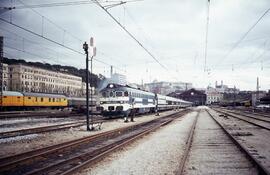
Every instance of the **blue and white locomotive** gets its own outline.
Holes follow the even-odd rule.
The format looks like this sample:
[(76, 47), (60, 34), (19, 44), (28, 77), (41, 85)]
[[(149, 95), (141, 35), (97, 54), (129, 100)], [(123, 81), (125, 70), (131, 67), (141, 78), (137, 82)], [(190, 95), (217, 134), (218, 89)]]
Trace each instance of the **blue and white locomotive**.
[(131, 114), (137, 114), (155, 112), (155, 110), (166, 110), (187, 107), (193, 104), (190, 102), (171, 97), (157, 94), (145, 91), (128, 86), (124, 86), (116, 84), (108, 84), (106, 88), (102, 89), (100, 92), (101, 95), (100, 100), (100, 109), (103, 115), (122, 115), (127, 116)]

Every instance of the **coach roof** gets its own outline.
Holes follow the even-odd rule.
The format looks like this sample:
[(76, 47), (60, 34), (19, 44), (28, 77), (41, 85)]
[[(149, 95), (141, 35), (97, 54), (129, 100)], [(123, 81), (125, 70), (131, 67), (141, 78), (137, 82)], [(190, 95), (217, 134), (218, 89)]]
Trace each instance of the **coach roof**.
[(19, 92), (15, 91), (3, 91), (3, 96), (23, 96), (23, 94)]
[(24, 92), (23, 95), (26, 96), (38, 97), (42, 97), (57, 98), (65, 98), (67, 97), (63, 95), (53, 94), (38, 93), (34, 93)]

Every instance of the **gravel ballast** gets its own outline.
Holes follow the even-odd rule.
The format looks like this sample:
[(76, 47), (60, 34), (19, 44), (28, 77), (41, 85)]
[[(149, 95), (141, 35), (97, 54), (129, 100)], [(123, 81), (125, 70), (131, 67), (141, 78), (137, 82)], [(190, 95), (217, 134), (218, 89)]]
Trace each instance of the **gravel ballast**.
[(263, 129), (259, 127), (241, 120), (229, 116), (225, 117), (219, 116), (219, 113), (216, 112), (212, 110), (210, 110), (211, 114), (213, 114), (216, 120), (217, 120), (224, 126), (226, 130), (236, 138), (258, 161), (269, 171), (270, 171), (270, 139), (269, 141), (270, 132), (269, 130)]
[(79, 127), (75, 128), (72, 128), (68, 130), (64, 130), (46, 133), (36, 134), (33, 136), (26, 136), (18, 137), (10, 139), (0, 139), (0, 157), (4, 157), (13, 155), (32, 150), (61, 143), (80, 138), (85, 137), (96, 134), (111, 130), (136, 124), (152, 120), (158, 117), (162, 117), (176, 112), (177, 111), (169, 111), (160, 113), (160, 116), (155, 116), (155, 114), (140, 116), (135, 118), (135, 122), (124, 123), (122, 119), (113, 120), (109, 120), (102, 124), (102, 129), (89, 132), (90, 131), (86, 131), (86, 126)]
[(121, 151), (118, 151), (110, 155), (102, 161), (92, 167), (88, 169), (84, 170), (82, 174), (92, 174), (113, 175), (111, 174), (124, 175), (130, 174), (137, 175), (141, 175), (148, 174), (146, 175), (167, 174), (175, 174), (178, 170), (179, 165), (183, 152), (188, 133), (195, 118), (197, 112), (194, 112), (187, 114), (183, 117), (176, 120), (172, 124), (167, 125), (153, 133), (143, 137), (142, 139), (138, 140), (125, 148)]
[(210, 117), (206, 111), (202, 111), (199, 116), (196, 126), (191, 148), (189, 152), (188, 158), (185, 164), (184, 174), (222, 174), (235, 175), (258, 174), (257, 170), (254, 166), (233, 142), (225, 133), (217, 123)]

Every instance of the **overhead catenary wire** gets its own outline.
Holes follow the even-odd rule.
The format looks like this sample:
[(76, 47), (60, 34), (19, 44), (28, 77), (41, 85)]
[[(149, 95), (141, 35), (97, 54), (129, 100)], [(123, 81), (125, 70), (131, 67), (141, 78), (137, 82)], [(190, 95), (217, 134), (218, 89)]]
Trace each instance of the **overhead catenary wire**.
[[(76, 50), (64, 44), (64, 39), (61, 43), (55, 40), (49, 38), (43, 35), (43, 25), (41, 34), (38, 33), (26, 28), (16, 24), (11, 21), (11, 20), (9, 21), (2, 18), (0, 18), (0, 20), (23, 30), (48, 41), (58, 45), (73, 52), (84, 55), (84, 53)], [(71, 36), (75, 39), (78, 40), (78, 43), (82, 43), (83, 42), (82, 40), (66, 30), (48, 18), (44, 16), (32, 8), (32, 7), (25, 3), (20, 0), (18, 0), (23, 6), (21, 7), (29, 8), (35, 13), (42, 17), (42, 26), (45, 18), (45, 20), (46, 20), (64, 32), (64, 35), (67, 34)], [(112, 66), (116, 69), (121, 71), (125, 71), (124, 70), (115, 65), (109, 64), (96, 58), (93, 59), (98, 62), (108, 66)], [(120, 2), (118, 1), (111, 1), (107, 0), (101, 3), (116, 2)], [(127, 1), (125, 2), (141, 1), (143, 0), (129, 0), (131, 1)], [(85, 0), (84, 2), (86, 2)], [(14, 9), (13, 7), (12, 9)]]
[[(68, 34), (73, 37), (73, 38), (77, 40), (81, 43), (83, 42), (83, 41), (74, 35), (63, 28), (51, 20), (40, 13), (34, 9), (30, 7), (29, 7), (31, 10), (42, 18), (42, 34), (43, 36), (43, 31), (44, 19), (45, 19), (52, 24), (64, 32), (64, 34)], [(27, 7), (28, 5), (20, 0), (18, 0), (22, 5), (23, 3), (23, 6)]]
[[(5, 19), (1, 18), (0, 17), (0, 21), (2, 21), (9, 24), (14, 26), (20, 29), (32, 34), (33, 35), (37, 36), (41, 38), (57, 45), (69, 50), (78, 54), (84, 55), (84, 53), (76, 50), (61, 43), (47, 37), (41, 35), (31, 30), (16, 24)], [(111, 66), (111, 64), (109, 64), (96, 58), (92, 59), (103, 64), (108, 65), (106, 66)], [(116, 66), (114, 66), (115, 68), (121, 70), (122, 72), (122, 69), (121, 69)]]
[(207, 53), (208, 49), (207, 51), (208, 47), (208, 36), (209, 22), (210, 6), (210, 0), (208, 0), (207, 3), (207, 15), (206, 24), (206, 28), (205, 43), (204, 58), (204, 72), (208, 71), (207, 70)]
[(91, 0), (93, 1), (102, 9), (118, 24), (133, 40), (135, 40), (140, 47), (151, 57), (163, 68), (168, 71), (168, 68), (167, 68), (162, 64), (160, 62), (145, 46), (130, 32), (114, 17), (111, 13), (96, 0)]
[[(93, 4), (96, 2), (92, 2), (88, 0), (84, 0), (86, 1), (76, 1), (60, 2), (51, 3), (37, 4), (33, 4), (24, 6), (20, 6), (4, 7), (0, 7), (0, 9), (9, 10), (19, 9), (32, 8), (43, 8), (56, 7), (69, 6), (82, 5)], [(100, 1), (100, 3), (118, 3), (123, 2), (123, 1), (107, 0), (105, 1)], [(132, 0), (130, 1), (124, 1), (126, 2), (142, 1), (144, 0)]]
[[(223, 61), (236, 49), (239, 45), (247, 36), (256, 26), (263, 18), (270, 10), (270, 8), (268, 8), (255, 22), (240, 38), (231, 48), (225, 55), (226, 56), (222, 57), (221, 61)], [(219, 63), (220, 65), (220, 60)]]

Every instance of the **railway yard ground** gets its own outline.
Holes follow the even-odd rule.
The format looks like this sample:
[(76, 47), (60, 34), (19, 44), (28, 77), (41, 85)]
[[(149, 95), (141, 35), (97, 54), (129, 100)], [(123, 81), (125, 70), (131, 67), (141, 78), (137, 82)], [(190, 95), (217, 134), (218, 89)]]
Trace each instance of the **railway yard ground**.
[(259, 174), (270, 174), (270, 117), (266, 114), (250, 113), (239, 111), (227, 110), (223, 108), (212, 108), (203, 106), (180, 110), (163, 112), (158, 116), (154, 114), (135, 116), (135, 122), (124, 123), (122, 118), (108, 120), (98, 115), (94, 116), (95, 121), (102, 121), (102, 128), (91, 132), (86, 131), (85, 120), (84, 116), (62, 117), (38, 117), (4, 118), (0, 119), (0, 174), (81, 174), (88, 175), (93, 174), (110, 175), (115, 174), (119, 175), (166, 174)]

